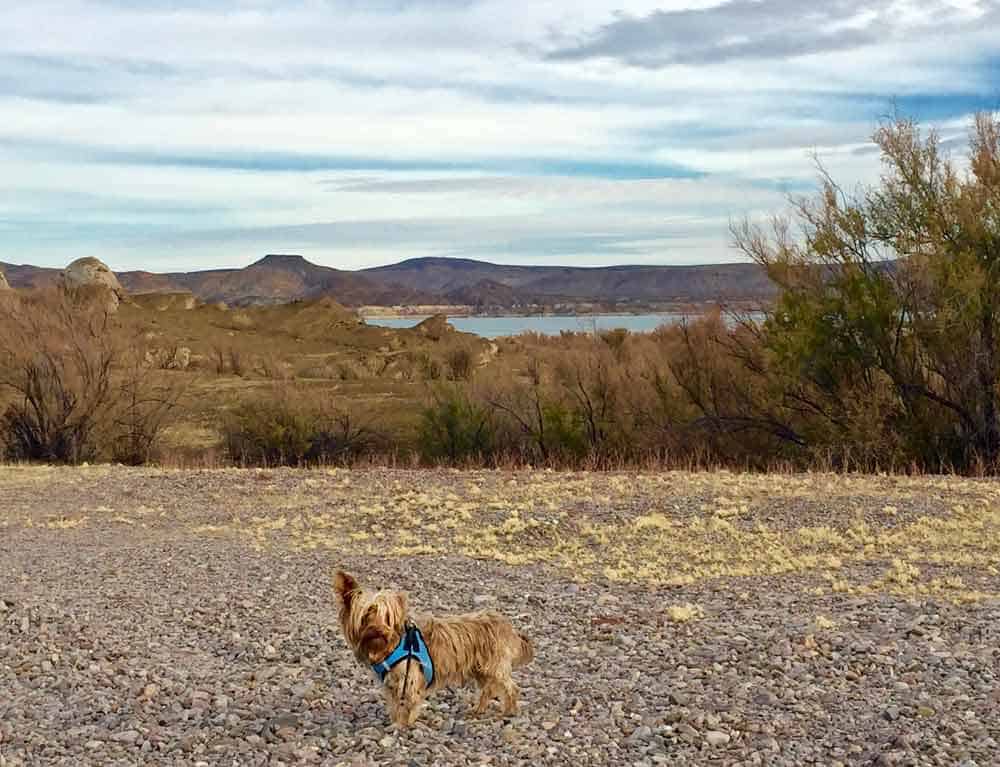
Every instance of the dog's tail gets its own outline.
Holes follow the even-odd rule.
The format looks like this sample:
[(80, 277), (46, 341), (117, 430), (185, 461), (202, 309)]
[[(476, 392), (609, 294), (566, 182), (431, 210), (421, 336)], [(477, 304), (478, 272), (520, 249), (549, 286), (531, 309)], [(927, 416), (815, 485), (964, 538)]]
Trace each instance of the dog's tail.
[(534, 659), (534, 649), (530, 639), (516, 631), (519, 641), (518, 652), (513, 661), (514, 668), (526, 665)]

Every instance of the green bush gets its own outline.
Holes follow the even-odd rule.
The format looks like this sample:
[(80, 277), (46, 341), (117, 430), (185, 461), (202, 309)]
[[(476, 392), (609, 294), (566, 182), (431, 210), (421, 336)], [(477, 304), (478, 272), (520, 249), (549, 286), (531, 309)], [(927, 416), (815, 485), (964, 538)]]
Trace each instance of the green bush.
[(427, 461), (457, 463), (472, 461), (487, 461), (492, 457), (495, 447), (495, 430), (489, 410), (473, 402), (465, 391), (457, 387), (438, 388), (432, 395), (432, 402), (423, 410), (419, 432), (419, 448), (422, 458)]

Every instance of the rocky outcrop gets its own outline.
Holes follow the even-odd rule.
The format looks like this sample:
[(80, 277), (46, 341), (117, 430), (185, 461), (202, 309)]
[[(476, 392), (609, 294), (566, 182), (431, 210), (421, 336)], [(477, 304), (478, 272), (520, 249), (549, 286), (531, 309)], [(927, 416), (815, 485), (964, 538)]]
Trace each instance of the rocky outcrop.
[(0, 291), (12, 290), (10, 285), (4, 273), (0, 270)]
[(145, 360), (148, 365), (167, 370), (185, 370), (190, 366), (192, 355), (191, 349), (187, 347), (172, 347), (170, 348), (153, 348), (146, 351)]
[(434, 341), (439, 340), (447, 334), (455, 330), (448, 322), (447, 316), (443, 314), (435, 314), (416, 325), (414, 329), (421, 334)]
[(177, 310), (188, 311), (193, 310), (199, 306), (198, 299), (189, 291), (170, 291), (168, 292), (151, 292), (138, 294), (134, 293), (130, 296), (131, 301), (141, 308), (163, 312), (171, 310)]
[(94, 257), (84, 257), (74, 261), (62, 272), (62, 285), (69, 294), (92, 296), (106, 302), (107, 309), (112, 312), (117, 311), (120, 302), (128, 296), (117, 278), (107, 265)]

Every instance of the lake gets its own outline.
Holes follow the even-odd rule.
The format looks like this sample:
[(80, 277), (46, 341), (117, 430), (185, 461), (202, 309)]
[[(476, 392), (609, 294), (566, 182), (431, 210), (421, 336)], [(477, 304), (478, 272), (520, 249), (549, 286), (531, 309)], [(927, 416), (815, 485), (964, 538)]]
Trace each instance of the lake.
[[(696, 316), (677, 313), (658, 313), (631, 315), (556, 315), (534, 316), (461, 316), (449, 317), (448, 321), (458, 330), (489, 338), (517, 335), (527, 331), (548, 335), (558, 335), (561, 331), (584, 332), (621, 328), (634, 332), (649, 332), (664, 324), (675, 324), (687, 317), (692, 318)], [(365, 317), (365, 322), (371, 325), (395, 328), (410, 328), (424, 320), (427, 316), (385, 317)]]

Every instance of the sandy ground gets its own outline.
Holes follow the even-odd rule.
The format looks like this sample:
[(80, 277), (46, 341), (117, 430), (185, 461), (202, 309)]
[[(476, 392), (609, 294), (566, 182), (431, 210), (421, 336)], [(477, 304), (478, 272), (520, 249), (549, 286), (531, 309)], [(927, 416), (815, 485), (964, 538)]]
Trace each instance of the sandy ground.
[[(0, 467), (0, 765), (219, 764), (433, 765), (596, 764), (892, 764), (989, 765), (1000, 763), (1000, 483), (959, 479), (708, 474), (621, 475), (426, 471), (170, 471), (100, 467), (72, 469)], [(434, 696), (416, 728), (401, 733), (390, 727), (373, 674), (356, 665), (339, 635), (329, 585), (333, 568), (344, 565), (368, 584), (405, 589), (416, 608), (441, 612), (497, 608), (534, 639), (538, 658), (518, 673), (523, 707), (513, 718), (471, 716), (472, 690), (450, 691)]]

